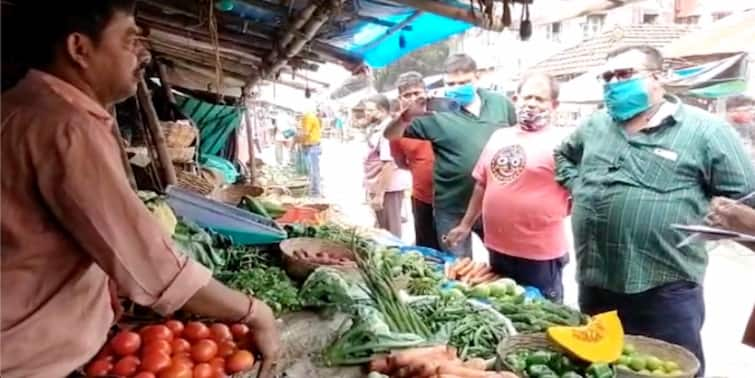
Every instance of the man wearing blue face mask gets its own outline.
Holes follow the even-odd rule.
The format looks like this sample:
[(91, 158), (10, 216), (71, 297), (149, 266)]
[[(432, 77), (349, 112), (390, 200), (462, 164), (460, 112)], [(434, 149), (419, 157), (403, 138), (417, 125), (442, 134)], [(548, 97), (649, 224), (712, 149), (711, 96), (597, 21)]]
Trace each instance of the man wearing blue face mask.
[(600, 79), (604, 81), (605, 109), (594, 114), (556, 151), (557, 181), (569, 189), (573, 197), (572, 218), (576, 255), (580, 306), (583, 312), (590, 314), (617, 309), (626, 333), (645, 335), (681, 345), (696, 355), (702, 364), (698, 376), (704, 375), (704, 360), (700, 334), (705, 312), (702, 283), (707, 263), (706, 247), (701, 243), (677, 247), (685, 235), (671, 228), (672, 223), (702, 222), (711, 199), (715, 196), (739, 198), (755, 189), (755, 170), (734, 129), (722, 119), (697, 108), (685, 105), (676, 97), (665, 93), (659, 80), (662, 74), (662, 57), (656, 49), (643, 46), (623, 47), (609, 54), (606, 68)]
[[(471, 240), (468, 236), (452, 246), (445, 242), (445, 235), (462, 220), (475, 185), (472, 173), (479, 156), (490, 137), (497, 129), (516, 124), (516, 112), (511, 102), (505, 96), (476, 88), (476, 84), (478, 77), (476, 63), (471, 57), (463, 54), (457, 54), (450, 57), (446, 64), (446, 97), (450, 99), (455, 106), (436, 107), (437, 101), (427, 104), (424, 98), (413, 105), (402, 104), (401, 116), (386, 128), (385, 137), (393, 140), (405, 137), (431, 141), (435, 157), (433, 174), (434, 194), (433, 201), (437, 233), (440, 239), (439, 244), (446, 250), (460, 256), (471, 256)], [(473, 230), (481, 236), (482, 228), (479, 224)], [(426, 108), (437, 111), (430, 113), (424, 113)]]

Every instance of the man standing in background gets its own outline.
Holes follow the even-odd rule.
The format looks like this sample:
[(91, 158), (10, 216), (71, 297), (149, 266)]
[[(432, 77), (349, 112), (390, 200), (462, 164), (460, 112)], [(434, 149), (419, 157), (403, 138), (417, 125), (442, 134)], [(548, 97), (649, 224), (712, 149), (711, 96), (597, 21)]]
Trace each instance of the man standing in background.
[(309, 195), (312, 197), (321, 197), (320, 172), (320, 157), (322, 152), (320, 143), (321, 139), (321, 122), (315, 110), (309, 110), (302, 115), (300, 123), (300, 132), (299, 139), (306, 164), (309, 181)]
[[(415, 240), (415, 245), (440, 250), (434, 218), (433, 203), (433, 187), (432, 176), (434, 160), (431, 142), (409, 138), (400, 138), (390, 142), (392, 154), (399, 168), (409, 169), (412, 176), (412, 208), (414, 220)], [(426, 103), (427, 90), (422, 75), (417, 72), (408, 72), (399, 76), (396, 84), (399, 96), (399, 108), (406, 108), (415, 103)]]
[[(498, 129), (516, 124), (516, 114), (512, 103), (505, 96), (477, 88), (478, 75), (476, 63), (472, 58), (464, 54), (457, 54), (450, 57), (446, 63), (445, 96), (458, 104), (455, 108), (426, 115), (424, 101), (406, 102), (408, 107), (402, 110), (401, 117), (390, 124), (387, 128), (385, 134), (387, 138), (394, 140), (405, 137), (429, 141), (432, 145), (435, 159), (434, 168), (434, 207), (436, 227), (443, 249), (453, 253), (458, 256), (472, 256), (471, 238), (467, 237), (454, 246), (443, 243), (444, 236), (462, 220), (475, 184), (471, 173), (489, 137)], [(478, 224), (474, 229), (478, 235), (483, 236), (482, 226)]]
[(364, 101), (365, 115), (370, 123), (367, 135), (368, 153), (364, 163), (364, 182), (370, 204), (375, 212), (378, 227), (390, 231), (395, 237), (402, 238), (402, 218), (401, 213), (405, 190), (409, 189), (411, 177), (407, 171), (399, 168), (393, 158), (389, 142), (383, 135), (384, 130), (390, 119), (390, 103), (384, 95), (375, 95)]

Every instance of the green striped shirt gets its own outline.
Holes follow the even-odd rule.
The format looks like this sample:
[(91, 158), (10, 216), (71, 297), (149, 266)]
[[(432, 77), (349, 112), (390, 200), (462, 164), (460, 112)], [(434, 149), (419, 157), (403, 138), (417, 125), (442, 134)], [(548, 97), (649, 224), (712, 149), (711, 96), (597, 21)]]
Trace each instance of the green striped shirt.
[(738, 198), (755, 190), (755, 169), (735, 130), (723, 120), (700, 109), (682, 104), (678, 98), (668, 96), (667, 101), (677, 107), (657, 126), (629, 135), (603, 111), (592, 115), (556, 152), (557, 180), (571, 191), (573, 198), (572, 220), (577, 261), (577, 280), (582, 285), (597, 287), (621, 293), (637, 293), (674, 281), (702, 282), (707, 264), (707, 253), (702, 242), (679, 248), (675, 247), (686, 235), (669, 227), (673, 223), (689, 224), (702, 222), (712, 196)]

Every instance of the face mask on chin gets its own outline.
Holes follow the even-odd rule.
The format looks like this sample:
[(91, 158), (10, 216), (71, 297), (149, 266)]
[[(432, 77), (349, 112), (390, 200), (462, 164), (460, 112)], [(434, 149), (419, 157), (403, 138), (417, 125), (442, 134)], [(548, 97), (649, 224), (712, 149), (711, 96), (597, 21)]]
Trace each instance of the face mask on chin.
[(607, 83), (604, 86), (604, 97), (605, 105), (609, 115), (617, 122), (625, 122), (631, 119), (650, 108), (650, 101), (648, 92), (641, 77), (631, 79), (617, 82)]
[(519, 126), (522, 130), (531, 132), (540, 130), (547, 126), (550, 121), (550, 111), (542, 111), (530, 110), (525, 107), (521, 107), (517, 113), (517, 117)]
[(476, 93), (476, 87), (471, 83), (466, 84), (448, 88), (445, 92), (445, 96), (455, 101), (462, 106), (467, 106), (471, 104), (474, 100)]

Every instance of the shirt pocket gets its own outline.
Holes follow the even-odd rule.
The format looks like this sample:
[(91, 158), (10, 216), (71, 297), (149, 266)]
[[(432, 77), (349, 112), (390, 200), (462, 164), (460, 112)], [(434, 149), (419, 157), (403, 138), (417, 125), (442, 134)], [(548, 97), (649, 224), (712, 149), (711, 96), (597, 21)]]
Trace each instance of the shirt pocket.
[[(683, 188), (687, 186), (688, 182), (683, 176), (679, 165), (679, 158), (676, 152), (648, 146), (631, 148), (628, 161), (629, 169), (629, 173), (635, 183), (641, 187), (653, 190), (657, 192), (664, 193), (672, 192)], [(675, 156), (675, 158), (671, 158), (663, 156), (653, 151), (660, 151), (664, 154), (670, 156)]]

